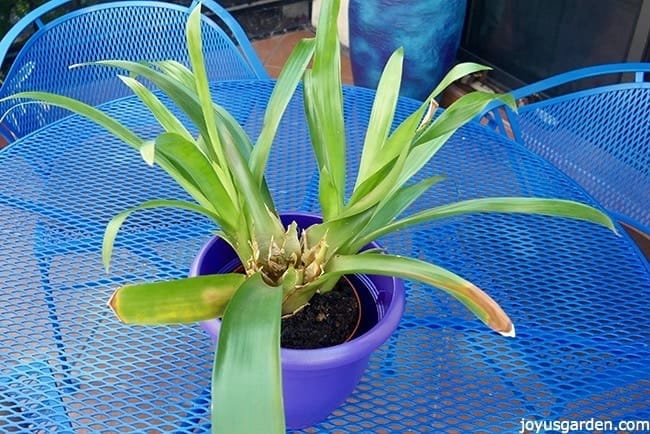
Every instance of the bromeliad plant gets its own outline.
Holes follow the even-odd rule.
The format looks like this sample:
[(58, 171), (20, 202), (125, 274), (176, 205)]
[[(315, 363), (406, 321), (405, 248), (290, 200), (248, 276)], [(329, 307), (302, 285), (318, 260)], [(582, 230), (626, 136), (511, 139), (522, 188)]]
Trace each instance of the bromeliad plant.
[[(131, 75), (120, 77), (147, 106), (164, 131), (152, 140), (146, 140), (99, 110), (63, 96), (37, 92), (18, 93), (14, 98), (30, 98), (66, 108), (95, 121), (138, 151), (149, 165), (159, 164), (195, 201), (151, 200), (117, 214), (106, 227), (103, 246), (103, 261), (108, 270), (114, 240), (123, 221), (135, 211), (158, 207), (174, 207), (198, 212), (214, 220), (221, 231), (217, 234), (235, 248), (246, 273), (203, 276), (163, 282), (139, 283), (118, 288), (108, 303), (123, 322), (140, 324), (189, 323), (219, 317), (223, 319), (212, 379), (213, 429), (217, 432), (284, 432), (280, 359), (280, 318), (300, 310), (316, 292), (327, 293), (342, 275), (356, 273), (391, 275), (420, 281), (446, 291), (468, 307), (482, 321), (504, 336), (515, 336), (514, 326), (498, 304), (475, 285), (447, 270), (419, 260), (359, 249), (379, 237), (426, 221), (475, 212), (497, 212), (534, 213), (586, 220), (615, 229), (609, 217), (584, 204), (563, 200), (491, 197), (443, 205), (403, 217), (409, 206), (443, 177), (432, 177), (416, 182), (409, 182), (455, 132), (496, 98), (514, 106), (511, 96), (474, 92), (461, 98), (437, 117), (435, 99), (448, 84), (467, 74), (486, 69), (478, 64), (460, 64), (451, 70), (420, 108), (395, 128), (391, 129), (401, 81), (403, 53), (399, 48), (388, 61), (379, 84), (352, 193), (346, 198), (346, 156), (339, 48), (336, 26), (339, 0), (324, 0), (316, 38), (302, 40), (292, 53), (275, 86), (265, 114), (263, 128), (255, 144), (227, 111), (212, 101), (202, 52), (199, 6), (192, 12), (187, 24), (187, 45), (191, 61), (191, 70), (174, 61), (145, 63), (111, 60), (94, 63), (128, 71)], [(264, 178), (268, 154), (281, 118), (300, 81), (304, 91), (304, 105), (320, 177), (319, 196), (324, 222), (299, 230), (295, 223), (283, 227)], [(198, 137), (191, 134), (182, 123), (136, 76), (149, 80), (165, 93), (198, 129)]]

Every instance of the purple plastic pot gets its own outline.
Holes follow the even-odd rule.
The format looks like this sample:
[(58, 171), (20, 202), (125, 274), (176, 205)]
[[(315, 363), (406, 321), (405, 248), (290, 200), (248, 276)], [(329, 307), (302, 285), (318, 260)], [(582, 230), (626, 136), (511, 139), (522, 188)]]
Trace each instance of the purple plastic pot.
[[(353, 339), (345, 343), (327, 348), (303, 350), (281, 349), (283, 393), (286, 423), (289, 429), (298, 429), (313, 425), (323, 420), (351, 394), (366, 369), (371, 353), (387, 340), (396, 328), (404, 311), (405, 300), (403, 282), (393, 277), (361, 275), (348, 276), (359, 293), (362, 316), (359, 330)], [(202, 248), (192, 264), (190, 276), (230, 272), (241, 263), (236, 254), (226, 242), (214, 236)], [(321, 222), (321, 217), (303, 213), (288, 213), (280, 215), (285, 226), (294, 221), (302, 228)], [(200, 324), (216, 344), (220, 327), (220, 320), (211, 320)], [(373, 243), (369, 247), (380, 247)]]

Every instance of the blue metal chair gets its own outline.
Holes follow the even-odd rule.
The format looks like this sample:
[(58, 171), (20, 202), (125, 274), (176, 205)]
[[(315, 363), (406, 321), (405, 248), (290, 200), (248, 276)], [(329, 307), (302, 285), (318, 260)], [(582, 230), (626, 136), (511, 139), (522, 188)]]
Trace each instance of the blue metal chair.
[[(186, 65), (189, 61), (185, 46), (185, 24), (191, 7), (156, 1), (116, 1), (65, 12), (65, 8), (71, 6), (71, 0), (52, 0), (30, 13), (15, 25), (0, 42), (0, 59), (4, 59), (11, 46), (31, 27), (37, 27), (17, 55), (0, 90), (0, 97), (24, 90), (43, 90), (70, 96), (94, 105), (131, 94), (130, 90), (117, 78), (118, 70), (104, 67), (67, 68), (72, 64), (102, 59), (161, 60), (174, 59)], [(96, 251), (100, 248), (96, 235), (102, 233), (104, 222), (88, 222), (88, 232), (93, 234), (93, 238), (66, 230), (66, 218), (78, 223), (82, 217), (62, 214), (59, 210), (37, 210), (44, 217), (36, 224), (34, 245), (49, 319), (53, 327), (53, 337), (58, 348), (58, 358), (64, 376), (61, 381), (74, 388), (75, 380), (71, 370), (74, 362), (69, 359), (61, 331), (60, 314), (56, 308), (56, 294), (63, 290), (51, 281), (50, 271), (52, 259), (65, 246), (73, 244), (80, 246), (80, 251)], [(203, 46), (210, 80), (264, 78), (268, 76), (241, 27), (228, 12), (212, 0), (203, 0)], [(42, 104), (20, 104), (8, 102), (0, 104), (0, 116), (6, 113), (0, 129), (0, 133), (10, 142), (45, 125), (69, 115), (69, 112)], [(58, 149), (55, 141), (50, 149), (43, 150), (43, 160), (30, 162), (44, 178), (56, 176), (61, 169), (56, 163)], [(156, 264), (173, 268), (174, 264), (166, 264), (163, 258), (156, 257)], [(92, 282), (81, 282), (82, 286), (101, 286)], [(61, 16), (45, 22), (45, 17), (51, 17), (53, 13)]]
[[(116, 1), (65, 12), (72, 6), (72, 0), (51, 0), (22, 18), (0, 41), (0, 66), (4, 61), (11, 47), (33, 28), (38, 28), (28, 39), (17, 55), (0, 90), (0, 98), (24, 90), (41, 90), (67, 95), (95, 105), (130, 94), (130, 90), (116, 77), (117, 70), (103, 67), (88, 67), (69, 69), (69, 65), (96, 60), (109, 59), (147, 60), (151, 61), (174, 59), (188, 66), (185, 38), (185, 25), (189, 11), (199, 0), (194, 0), (190, 7), (159, 1)], [(204, 50), (210, 80), (269, 78), (264, 68), (241, 27), (227, 11), (213, 0), (202, 0)], [(64, 110), (40, 104), (21, 104), (14, 102), (0, 103), (0, 115), (5, 115), (0, 130), (0, 134), (10, 142), (68, 114)], [(54, 14), (60, 17), (45, 21)]]
[(650, 233), (650, 83), (647, 76), (650, 71), (650, 63), (625, 63), (589, 67), (557, 75), (523, 87), (511, 92), (520, 105), (517, 112), (505, 107), (496, 105), (489, 107), (481, 117), (500, 131), (547, 159), (576, 181), (620, 221), (642, 232), (641, 237), (646, 239)]

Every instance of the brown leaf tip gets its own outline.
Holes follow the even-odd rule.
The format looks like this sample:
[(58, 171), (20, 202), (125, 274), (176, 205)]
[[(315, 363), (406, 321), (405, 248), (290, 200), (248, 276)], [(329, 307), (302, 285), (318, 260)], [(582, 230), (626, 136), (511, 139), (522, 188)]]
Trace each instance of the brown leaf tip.
[(113, 292), (107, 303), (107, 305), (118, 319), (119, 320), (124, 323), (124, 322), (118, 313), (117, 309), (118, 307), (118, 290), (117, 290)]
[(514, 338), (516, 335), (514, 324), (510, 323), (509, 322), (509, 326), (507, 329), (503, 330), (498, 330), (498, 331), (501, 335), (506, 337), (510, 337)]

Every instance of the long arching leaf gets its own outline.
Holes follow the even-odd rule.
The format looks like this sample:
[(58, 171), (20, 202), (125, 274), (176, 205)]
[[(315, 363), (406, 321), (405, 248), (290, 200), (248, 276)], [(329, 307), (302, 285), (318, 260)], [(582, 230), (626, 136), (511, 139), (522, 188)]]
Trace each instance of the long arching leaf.
[(104, 128), (109, 132), (140, 152), (147, 163), (151, 165), (154, 160), (182, 187), (196, 200), (204, 206), (208, 206), (207, 199), (197, 190), (193, 184), (189, 181), (165, 158), (156, 158), (152, 141), (145, 141), (119, 122), (101, 111), (83, 102), (67, 97), (45, 92), (21, 92), (6, 98), (21, 98), (32, 99), (45, 102), (65, 109), (78, 114), (94, 122)]
[(431, 220), (466, 214), (483, 213), (510, 213), (533, 214), (568, 218), (581, 220), (601, 225), (617, 233), (617, 231), (611, 218), (599, 210), (592, 207), (575, 201), (557, 199), (510, 197), (493, 197), (491, 198), (474, 199), (428, 209), (392, 223), (367, 235), (359, 243), (366, 243), (397, 230), (402, 229)]
[(183, 137), (187, 140), (193, 140), (192, 136), (185, 127), (157, 97), (147, 88), (141, 83), (133, 78), (119, 75), (119, 77), (149, 109), (160, 124), (167, 132), (175, 133)]
[(202, 214), (217, 222), (221, 219), (219, 216), (213, 212), (199, 205), (193, 203), (177, 200), (150, 200), (133, 207), (127, 209), (119, 213), (112, 218), (107, 225), (105, 231), (102, 246), (102, 258), (104, 266), (107, 272), (109, 271), (113, 247), (115, 239), (120, 228), (126, 219), (132, 214), (137, 211), (148, 209), (161, 208), (175, 208), (188, 210)]
[(396, 158), (404, 147), (410, 147), (415, 136), (415, 132), (419, 127), (426, 112), (436, 108), (438, 104), (434, 99), (450, 84), (466, 75), (485, 70), (491, 68), (475, 63), (463, 63), (455, 66), (449, 71), (435, 89), (423, 103), (418, 110), (413, 113), (395, 129), (386, 142), (380, 155), (378, 155), (378, 165), (380, 167)]
[(78, 114), (96, 123), (137, 150), (139, 150), (145, 141), (119, 122), (94, 107), (80, 101), (64, 96), (46, 92), (31, 91), (20, 92), (4, 98), (0, 99), (0, 102), (11, 99), (31, 99), (41, 101), (70, 111)]
[(449, 133), (452, 133), (478, 115), (491, 103), (495, 101), (500, 101), (504, 104), (512, 108), (516, 106), (514, 98), (509, 94), (497, 94), (475, 91), (463, 96), (453, 103), (438, 116), (422, 133), (416, 141), (416, 145), (441, 137)]
[(331, 273), (339, 275), (357, 273), (363, 273), (401, 277), (420, 281), (442, 289), (459, 300), (482, 321), (491, 328), (505, 336), (515, 336), (514, 326), (508, 316), (492, 298), (472, 283), (444, 268), (416, 259), (376, 253), (368, 253), (360, 255), (338, 256), (331, 259), (326, 267), (326, 275)]

